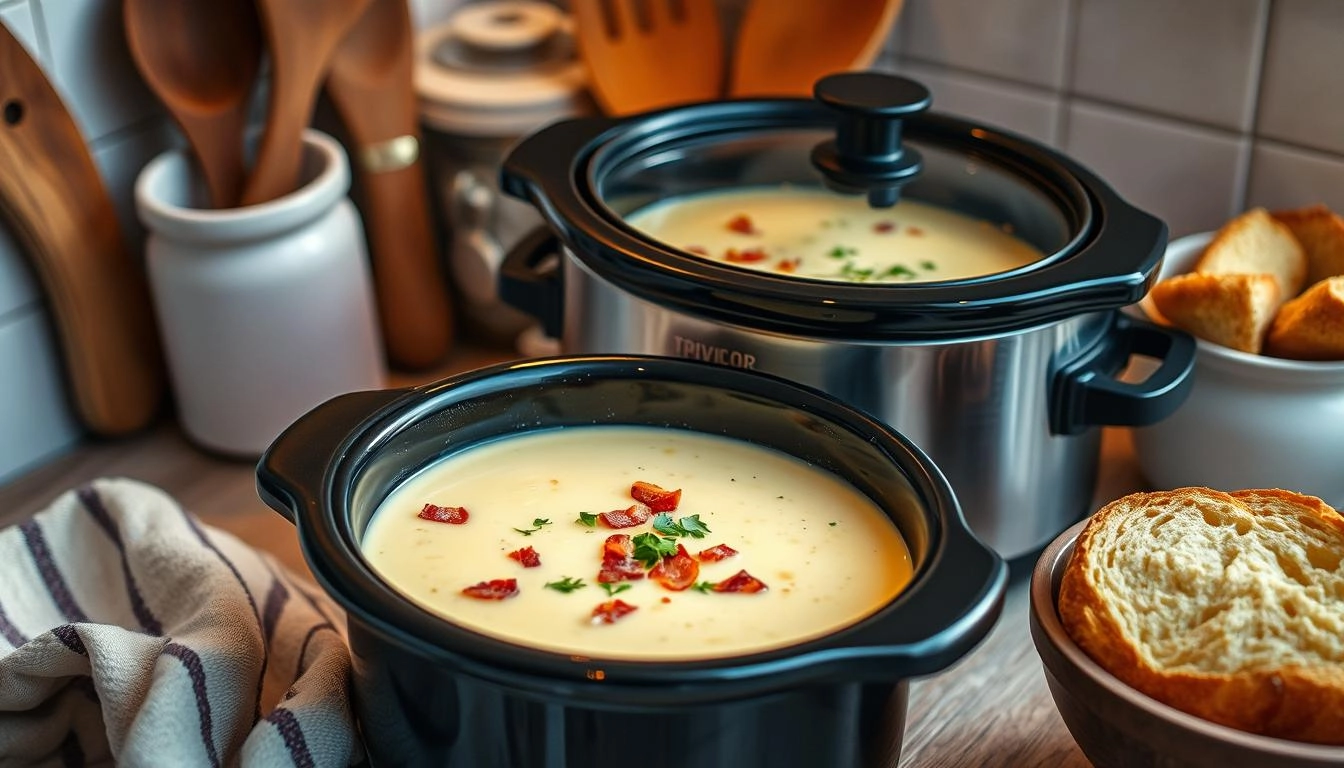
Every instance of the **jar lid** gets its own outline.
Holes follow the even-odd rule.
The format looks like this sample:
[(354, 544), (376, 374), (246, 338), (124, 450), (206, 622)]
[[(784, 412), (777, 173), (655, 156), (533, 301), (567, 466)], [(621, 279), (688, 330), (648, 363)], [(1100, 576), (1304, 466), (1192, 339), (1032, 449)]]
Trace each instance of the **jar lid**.
[(471, 4), (458, 10), (443, 23), (417, 34), (414, 82), (423, 122), (429, 127), (442, 132), (465, 135), (506, 137), (523, 135), (551, 121), (592, 112), (583, 65), (576, 55), (571, 18), (550, 4), (528, 0), (498, 0)]

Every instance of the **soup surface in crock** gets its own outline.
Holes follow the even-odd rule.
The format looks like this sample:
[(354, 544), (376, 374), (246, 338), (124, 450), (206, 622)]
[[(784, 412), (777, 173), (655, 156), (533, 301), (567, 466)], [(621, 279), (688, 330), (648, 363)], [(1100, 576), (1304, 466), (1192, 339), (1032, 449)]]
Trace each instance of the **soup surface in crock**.
[[(866, 617), (895, 597), (912, 577), (911, 557), (899, 532), (874, 502), (835, 476), (782, 453), (736, 440), (682, 430), (626, 426), (593, 426), (525, 433), (464, 451), (427, 468), (398, 488), (377, 510), (361, 543), (364, 556), (391, 586), (429, 610), (463, 626), (500, 639), (560, 653), (634, 660), (692, 660), (761, 651), (820, 637)], [(681, 493), (676, 509), (631, 527), (612, 529), (600, 514), (633, 507), (632, 486), (638, 481)], [(420, 517), (427, 505), (466, 509), (466, 522), (431, 521)], [(700, 554), (720, 544), (737, 552), (720, 560)], [(633, 552), (623, 560), (619, 538), (609, 549), (608, 538), (629, 535)], [(460, 512), (429, 509), (426, 515), (460, 521)], [(528, 546), (541, 564), (526, 568)], [(640, 578), (600, 582), (622, 573)], [(686, 554), (672, 555), (679, 543)]]
[(1008, 271), (1041, 260), (1043, 253), (996, 225), (911, 199), (885, 209), (871, 208), (863, 196), (844, 196), (820, 189), (782, 187), (740, 189), (670, 198), (640, 209), (625, 217), (629, 225), (662, 242), (734, 266), (813, 279), (852, 282), (925, 282), (977, 277)]

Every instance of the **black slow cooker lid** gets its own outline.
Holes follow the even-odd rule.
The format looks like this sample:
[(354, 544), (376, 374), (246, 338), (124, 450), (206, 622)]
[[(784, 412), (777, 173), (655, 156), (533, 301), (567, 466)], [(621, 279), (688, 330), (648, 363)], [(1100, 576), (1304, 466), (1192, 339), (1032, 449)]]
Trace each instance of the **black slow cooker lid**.
[[(1085, 312), (1120, 307), (1142, 298), (1154, 277), (1167, 239), (1164, 223), (1122, 201), (1105, 183), (1074, 161), (1031, 140), (954, 117), (924, 112), (856, 126), (852, 109), (872, 110), (872, 103), (846, 110), (807, 99), (729, 101), (692, 105), (621, 120), (589, 119), (557, 123), (524, 140), (509, 156), (503, 170), (503, 189), (536, 205), (574, 255), (600, 277), (644, 299), (682, 312), (767, 331), (829, 338), (882, 341), (932, 341), (995, 334), (1038, 326)], [(924, 282), (873, 282), (859, 270), (855, 282), (752, 269), (694, 252), (688, 242), (664, 242), (637, 226), (640, 212), (669, 201), (763, 189), (824, 190), (829, 197), (879, 199), (884, 188), (900, 199), (889, 210), (897, 221), (905, 207), (929, 205), (1015, 235), (1042, 253), (1033, 262), (995, 273)], [(849, 159), (849, 164), (877, 179), (878, 191), (842, 184), (845, 157), (835, 162), (837, 135), (839, 144), (879, 144), (874, 155)], [(911, 81), (868, 73), (864, 85), (870, 96), (874, 86), (908, 90)], [(839, 255), (845, 238), (826, 233), (835, 243)]]

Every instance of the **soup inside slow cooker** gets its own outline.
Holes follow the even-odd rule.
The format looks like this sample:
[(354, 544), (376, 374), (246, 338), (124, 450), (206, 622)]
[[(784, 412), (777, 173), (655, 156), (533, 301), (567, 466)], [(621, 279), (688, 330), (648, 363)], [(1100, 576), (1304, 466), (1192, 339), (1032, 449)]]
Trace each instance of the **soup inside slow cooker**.
[(962, 279), (1002, 273), (1034, 263), (1045, 256), (1041, 251), (1010, 233), (1009, 228), (926, 203), (906, 199), (892, 208), (871, 208), (864, 197), (842, 196), (820, 188), (785, 185), (699, 193), (669, 198), (627, 214), (626, 222), (650, 237), (708, 259), (743, 268), (813, 279), (849, 282), (905, 283)]
[(687, 430), (607, 425), (526, 432), (467, 449), (428, 466), (396, 489), (376, 510), (361, 542), (364, 556), (386, 582), (425, 609), (459, 625), (505, 641), (560, 653), (626, 660), (696, 660), (765, 651), (823, 636), (863, 619), (891, 601), (913, 577), (910, 551), (890, 519), (867, 496), (832, 474), (783, 453), (737, 440)]

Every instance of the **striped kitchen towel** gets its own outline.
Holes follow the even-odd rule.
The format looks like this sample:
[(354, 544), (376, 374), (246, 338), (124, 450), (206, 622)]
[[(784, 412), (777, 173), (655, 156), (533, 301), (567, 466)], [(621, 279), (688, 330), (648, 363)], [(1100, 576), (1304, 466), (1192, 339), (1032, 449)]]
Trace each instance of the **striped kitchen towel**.
[(340, 612), (320, 590), (229, 534), (204, 525), (161, 490), (131, 479), (104, 479), (65, 493), (31, 520), (0, 531), (0, 765), (238, 766), (346, 766), (364, 759), (348, 700), (350, 661)]

